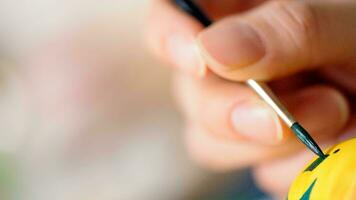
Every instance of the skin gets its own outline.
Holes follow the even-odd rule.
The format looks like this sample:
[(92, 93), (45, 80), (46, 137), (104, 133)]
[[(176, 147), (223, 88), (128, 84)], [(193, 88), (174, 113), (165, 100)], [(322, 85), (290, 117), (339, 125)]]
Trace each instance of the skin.
[(223, 171), (234, 170), (249, 166), (253, 168), (257, 183), (265, 190), (277, 198), (286, 198), (288, 187), (297, 173), (313, 155), (299, 144), (290, 131), (278, 118), (275, 113), (248, 88), (242, 82), (249, 78), (267, 81), (296, 118), (324, 148), (356, 135), (356, 116), (354, 110), (356, 70), (356, 12), (356, 0), (334, 1), (263, 1), (215, 0), (198, 1), (199, 5), (216, 21), (211, 27), (204, 29), (197, 21), (180, 11), (167, 0), (153, 0), (148, 17), (146, 36), (149, 45), (155, 54), (174, 68), (176, 73), (174, 88), (177, 100), (187, 123), (186, 139), (188, 148), (193, 158), (200, 163), (215, 170)]

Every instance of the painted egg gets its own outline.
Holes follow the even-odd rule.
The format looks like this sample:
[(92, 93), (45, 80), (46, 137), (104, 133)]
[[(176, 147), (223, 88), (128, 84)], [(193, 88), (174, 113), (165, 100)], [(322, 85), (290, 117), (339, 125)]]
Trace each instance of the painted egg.
[(317, 158), (312, 161), (297, 177), (294, 181), (289, 191), (288, 200), (356, 200), (356, 138), (337, 144), (326, 152), (327, 157), (325, 159)]

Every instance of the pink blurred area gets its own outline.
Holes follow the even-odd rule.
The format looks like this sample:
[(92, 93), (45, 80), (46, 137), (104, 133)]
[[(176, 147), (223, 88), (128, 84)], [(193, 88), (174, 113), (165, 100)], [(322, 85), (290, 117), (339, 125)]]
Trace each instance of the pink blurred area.
[(114, 199), (133, 200), (185, 199), (200, 188), (201, 183), (206, 183), (208, 175), (190, 162), (184, 150), (182, 128), (183, 124), (171, 98), (169, 69), (163, 67), (148, 53), (142, 38), (145, 14), (148, 4), (147, 0), (113, 1), (76, 0), (72, 1), (39, 0), (23, 1), (1, 0), (0, 5), (0, 58), (0, 138), (0, 152), (11, 156), (17, 160), (20, 197), (27, 200), (68, 200), (91, 199), (110, 200)]

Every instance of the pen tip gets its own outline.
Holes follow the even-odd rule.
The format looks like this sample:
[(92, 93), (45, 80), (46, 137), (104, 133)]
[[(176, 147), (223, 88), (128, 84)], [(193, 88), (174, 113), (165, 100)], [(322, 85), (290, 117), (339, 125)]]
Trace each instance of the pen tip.
[(325, 160), (326, 156), (318, 145), (310, 135), (300, 124), (296, 122), (296, 123), (293, 124), (291, 128), (296, 135), (299, 139), (303, 143), (313, 152), (321, 158)]

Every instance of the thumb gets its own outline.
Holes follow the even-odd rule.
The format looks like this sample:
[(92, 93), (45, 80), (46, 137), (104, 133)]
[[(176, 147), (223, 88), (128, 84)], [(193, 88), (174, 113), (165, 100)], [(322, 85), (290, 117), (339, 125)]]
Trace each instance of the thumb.
[(268, 80), (292, 74), (300, 71), (327, 64), (350, 64), (352, 58), (355, 64), (356, 52), (356, 3), (343, 3), (292, 1), (272, 1), (256, 9), (242, 15), (232, 16), (217, 23), (200, 33), (197, 40), (202, 54), (212, 71), (227, 79), (241, 81), (251, 78), (262, 80)]

